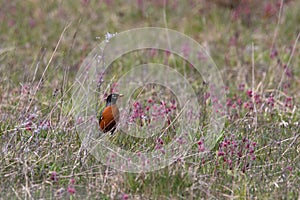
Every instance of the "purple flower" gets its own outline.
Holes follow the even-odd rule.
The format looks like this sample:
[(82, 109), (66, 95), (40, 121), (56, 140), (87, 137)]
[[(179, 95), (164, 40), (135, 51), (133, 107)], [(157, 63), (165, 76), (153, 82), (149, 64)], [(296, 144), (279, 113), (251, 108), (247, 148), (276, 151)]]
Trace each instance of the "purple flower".
[(253, 95), (253, 91), (251, 90), (247, 90), (247, 94), (249, 98), (250, 96), (250, 99)]
[(128, 200), (129, 199), (129, 195), (125, 193), (122, 195), (122, 200)]
[(58, 180), (57, 174), (54, 170), (51, 174), (50, 179), (51, 180), (55, 182), (59, 181)]
[(293, 168), (292, 166), (287, 166), (286, 169), (291, 172), (292, 172)]
[(70, 184), (73, 185), (75, 184), (75, 179), (73, 178), (70, 179)]
[(238, 98), (237, 101), (237, 103), (239, 106), (242, 105), (242, 101), (241, 98)]
[(189, 48), (188, 44), (184, 44), (182, 47), (182, 50), (184, 57), (188, 57), (190, 53), (190, 46)]
[(238, 87), (239, 92), (240, 91), (244, 91), (245, 87), (245, 84), (239, 84)]
[(274, 59), (275, 58), (278, 56), (278, 50), (277, 52), (276, 48), (273, 48), (270, 55), (270, 58)]
[(67, 192), (68, 190), (69, 195), (70, 193), (71, 195), (76, 193), (76, 191), (74, 187), (73, 186), (69, 186)]

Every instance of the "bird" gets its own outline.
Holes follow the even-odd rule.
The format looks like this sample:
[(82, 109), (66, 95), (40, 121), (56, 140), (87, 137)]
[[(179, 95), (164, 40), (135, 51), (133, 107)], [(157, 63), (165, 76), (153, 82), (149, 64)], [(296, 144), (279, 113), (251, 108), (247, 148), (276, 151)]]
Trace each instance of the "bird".
[(99, 120), (99, 124), (100, 128), (103, 133), (111, 132), (111, 134), (113, 134), (116, 128), (116, 126), (119, 120), (119, 110), (116, 104), (118, 98), (124, 96), (123, 94), (113, 93), (112, 92), (106, 99), (106, 104), (105, 108), (101, 111)]

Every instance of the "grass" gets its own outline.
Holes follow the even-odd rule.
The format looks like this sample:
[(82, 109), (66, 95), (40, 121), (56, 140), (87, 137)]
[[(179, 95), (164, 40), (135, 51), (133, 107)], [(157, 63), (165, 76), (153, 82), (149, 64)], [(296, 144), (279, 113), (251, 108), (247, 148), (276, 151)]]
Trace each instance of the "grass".
[[(299, 13), (300, 5), (298, 1), (270, 1), (262, 1), (255, 3), (245, 0), (238, 6), (227, 7), (217, 1), (189, 1), (185, 2), (169, 1), (166, 5), (160, 1), (139, 1), (128, 3), (121, 1), (52, 1), (44, 2), (35, 0), (25, 1), (0, 2), (0, 144), (1, 148), (0, 161), (0, 199), (51, 199), (55, 198), (80, 199), (259, 199), (296, 199), (300, 197), (299, 188), (300, 183), (299, 102), (300, 98)], [(201, 43), (210, 54), (220, 71), (226, 87), (226, 121), (222, 134), (214, 148), (208, 150), (203, 141), (206, 133), (211, 104), (206, 84), (203, 80), (187, 62), (177, 56), (161, 51), (144, 50), (129, 53), (116, 60), (110, 68), (99, 90), (99, 109), (104, 106), (103, 97), (114, 89), (116, 80), (132, 66), (152, 62), (167, 64), (185, 76), (195, 91), (201, 108), (198, 121), (202, 129), (187, 134), (195, 135), (189, 152), (167, 167), (151, 172), (129, 173), (115, 170), (98, 161), (82, 147), (72, 105), (72, 91), (76, 86), (75, 77), (84, 59), (93, 48), (104, 39), (107, 32), (113, 33), (146, 26), (168, 27), (184, 33)], [(172, 91), (151, 85), (136, 89), (131, 104), (132, 125), (143, 123), (145, 132), (147, 122), (143, 117), (153, 118), (152, 112), (145, 112), (146, 107), (159, 106), (164, 105), (164, 109), (176, 105), (172, 112), (160, 114), (161, 119), (172, 121), (182, 108)], [(180, 138), (174, 138), (174, 132), (182, 130), (178, 127), (170, 127), (164, 136), (142, 139), (127, 135), (123, 135), (121, 131), (112, 136), (107, 136), (108, 141), (135, 153), (152, 151), (157, 148), (163, 158), (164, 146), (174, 140), (181, 144)], [(133, 106), (135, 102), (140, 102), (141, 109)], [(168, 127), (164, 120), (163, 126)]]

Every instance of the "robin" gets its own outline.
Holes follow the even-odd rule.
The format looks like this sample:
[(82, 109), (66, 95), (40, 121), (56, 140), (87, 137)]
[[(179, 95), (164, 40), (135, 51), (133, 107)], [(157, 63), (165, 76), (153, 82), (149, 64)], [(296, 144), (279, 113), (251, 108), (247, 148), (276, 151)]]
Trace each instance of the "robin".
[(117, 123), (119, 119), (119, 110), (116, 104), (118, 98), (123, 96), (123, 94), (121, 94), (113, 93), (109, 95), (106, 100), (106, 105), (104, 109), (101, 112), (99, 120), (100, 129), (105, 133), (107, 132), (111, 132), (112, 135), (114, 131), (115, 131)]

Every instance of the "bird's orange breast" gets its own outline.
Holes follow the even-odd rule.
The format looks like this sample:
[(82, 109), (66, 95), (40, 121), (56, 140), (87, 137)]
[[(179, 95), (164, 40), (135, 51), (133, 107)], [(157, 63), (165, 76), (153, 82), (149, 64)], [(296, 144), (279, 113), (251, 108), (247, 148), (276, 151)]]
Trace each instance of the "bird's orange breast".
[(116, 105), (112, 105), (112, 106), (105, 107), (102, 113), (102, 115), (99, 122), (101, 130), (104, 132), (106, 132), (110, 131), (114, 128), (115, 128), (117, 121), (118, 123), (119, 117), (119, 111)]

